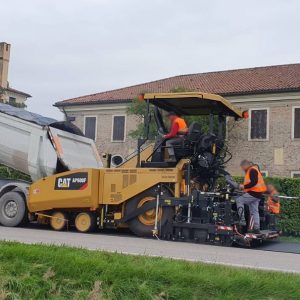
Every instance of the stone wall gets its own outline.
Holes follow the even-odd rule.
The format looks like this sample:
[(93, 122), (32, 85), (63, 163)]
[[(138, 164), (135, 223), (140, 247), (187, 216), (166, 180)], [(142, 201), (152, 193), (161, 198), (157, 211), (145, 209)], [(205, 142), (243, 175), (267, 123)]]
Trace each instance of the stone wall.
[[(127, 105), (100, 105), (94, 106), (90, 105), (90, 106), (81, 108), (77, 107), (73, 108), (66, 108), (68, 116), (74, 116), (76, 121), (72, 122), (76, 125), (84, 132), (84, 120), (86, 116), (96, 116), (97, 120), (97, 128), (96, 132), (97, 136), (95, 141), (98, 149), (99, 153), (105, 153), (118, 154), (125, 157), (135, 151), (137, 146), (137, 141), (129, 137), (129, 132), (136, 128), (137, 121), (136, 117), (131, 115), (127, 115)], [(112, 124), (114, 115), (126, 115), (126, 121), (125, 127), (126, 137), (124, 142), (112, 142)]]
[(292, 171), (300, 171), (300, 140), (293, 140), (292, 135), (293, 106), (300, 106), (300, 95), (294, 94), (276, 94), (278, 95), (249, 96), (242, 98), (233, 98), (229, 99), (237, 106), (244, 110), (251, 108), (269, 108), (269, 137), (267, 141), (252, 141), (248, 139), (249, 119), (235, 122), (229, 119), (228, 126), (228, 141), (229, 149), (234, 158), (228, 163), (228, 170), (234, 175), (241, 175), (239, 164), (242, 159), (248, 159), (258, 164), (262, 171), (267, 171), (269, 176), (283, 176), (290, 177)]
[[(227, 169), (234, 175), (241, 175), (239, 164), (242, 159), (248, 159), (258, 164), (262, 171), (267, 171), (269, 176), (285, 176), (290, 177), (292, 171), (300, 171), (300, 140), (292, 140), (292, 114), (294, 106), (300, 106), (300, 93), (283, 93), (279, 94), (270, 94), (233, 97), (226, 98), (242, 110), (247, 110), (250, 108), (269, 108), (269, 139), (266, 141), (248, 141), (248, 131), (249, 119), (245, 119), (235, 122), (229, 120), (227, 126), (228, 132), (227, 136), (229, 149), (233, 156), (232, 160), (227, 165)], [(93, 105), (66, 107), (68, 115), (76, 117), (74, 124), (84, 130), (84, 116), (97, 116), (97, 137), (96, 142), (99, 152), (108, 152), (114, 154), (119, 154), (125, 157), (136, 149), (137, 142), (129, 137), (128, 133), (136, 127), (137, 123), (137, 119), (133, 116), (127, 116), (126, 127), (126, 138), (125, 142), (111, 142), (112, 120), (112, 115), (126, 114), (127, 106), (118, 104), (106, 104), (104, 105)]]

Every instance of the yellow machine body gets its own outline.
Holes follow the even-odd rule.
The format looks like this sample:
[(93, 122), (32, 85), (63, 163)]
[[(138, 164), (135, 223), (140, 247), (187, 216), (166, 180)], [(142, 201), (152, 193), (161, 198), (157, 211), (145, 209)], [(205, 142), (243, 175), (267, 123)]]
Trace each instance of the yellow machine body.
[(30, 212), (40, 212), (58, 209), (77, 209), (75, 210), (87, 209), (93, 211), (103, 205), (120, 205), (148, 189), (160, 183), (173, 184), (175, 189), (175, 196), (179, 196), (182, 177), (182, 169), (183, 163), (179, 163), (176, 168), (168, 168), (164, 169), (160, 168), (114, 168), (92, 169), (79, 169), (50, 176), (37, 181), (31, 185), (29, 190), (28, 207)]
[[(125, 162), (118, 166), (118, 168), (136, 168), (138, 162), (138, 158), (135, 152), (133, 155), (128, 158), (127, 159)], [(141, 149), (140, 158), (141, 161), (146, 160), (152, 153), (154, 149), (154, 143), (150, 143), (150, 144), (145, 147), (146, 148)]]
[[(144, 226), (150, 225), (145, 221), (136, 231), (133, 224), (135, 218), (151, 219), (152, 225), (156, 214), (153, 207), (158, 192), (150, 188), (165, 185), (164, 189), (168, 189), (167, 194), (179, 198), (183, 195), (189, 195), (190, 185), (184, 182), (184, 171), (191, 162), (186, 158), (180, 160), (174, 168), (172, 164), (166, 164), (159, 167), (153, 165), (141, 167), (141, 162), (151, 162), (150, 158), (155, 151), (154, 144), (150, 144), (140, 149), (130, 157), (121, 165), (116, 168), (86, 169), (77, 169), (43, 178), (35, 182), (30, 186), (28, 200), (28, 208), (30, 213), (36, 213), (40, 218), (47, 217), (60, 221), (72, 223), (77, 218), (78, 224), (92, 224), (86, 228), (77, 225), (79, 231), (90, 231), (96, 215), (102, 229), (104, 224), (112, 225), (116, 219), (121, 221), (116, 222), (117, 226), (129, 224), (132, 231), (144, 237)], [(220, 96), (206, 93), (183, 93), (145, 94), (143, 99), (147, 101), (148, 109), (150, 104), (167, 111), (173, 110), (181, 115), (224, 115), (239, 119), (243, 114), (229, 102)], [(164, 223), (168, 219), (161, 217), (156, 219), (158, 223), (161, 218)], [(169, 208), (165, 208), (166, 214), (172, 212)], [(54, 217), (55, 213), (60, 213), (61, 217)], [(147, 210), (140, 209), (144, 204)], [(57, 222), (59, 227), (65, 223)], [(133, 212), (138, 214), (133, 216)], [(80, 218), (77, 216), (81, 213)]]
[(100, 174), (99, 169), (79, 169), (45, 177), (35, 182), (29, 187), (28, 208), (30, 212), (44, 211), (59, 208), (88, 208), (95, 211), (99, 205), (99, 178)]
[(130, 199), (148, 189), (160, 183), (169, 183), (177, 185), (177, 194), (179, 195), (179, 183), (181, 176), (181, 171), (176, 168), (169, 168), (165, 169), (159, 168), (158, 169), (154, 168), (117, 168), (113, 169), (106, 169), (100, 170), (100, 204), (120, 204)]

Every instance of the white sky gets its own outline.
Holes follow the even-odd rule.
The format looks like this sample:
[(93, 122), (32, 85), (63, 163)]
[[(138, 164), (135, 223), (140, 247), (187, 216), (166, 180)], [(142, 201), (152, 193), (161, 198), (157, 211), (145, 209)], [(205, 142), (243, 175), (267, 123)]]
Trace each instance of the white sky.
[(52, 107), (53, 103), (60, 100), (182, 74), (278, 64), (295, 63), (300, 62), (300, 0), (253, 0), (249, 1), (231, 0), (72, 0), (0, 0), (0, 41), (4, 41), (12, 44), (9, 76), (10, 86), (29, 93), (34, 97), (28, 100), (28, 109), (50, 117), (63, 118), (57, 108)]

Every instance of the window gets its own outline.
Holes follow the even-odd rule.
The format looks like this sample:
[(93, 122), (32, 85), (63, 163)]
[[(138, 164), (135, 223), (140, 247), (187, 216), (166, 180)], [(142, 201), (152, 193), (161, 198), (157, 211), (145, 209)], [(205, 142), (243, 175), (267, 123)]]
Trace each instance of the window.
[(125, 141), (125, 127), (126, 119), (124, 115), (117, 115), (113, 116), (112, 137), (112, 141), (116, 141), (121, 142)]
[(95, 116), (86, 116), (85, 119), (84, 126), (84, 130), (85, 136), (91, 139), (95, 140), (96, 138), (96, 121), (97, 121)]
[(16, 104), (16, 98), (14, 97), (9, 97), (9, 104), (13, 106)]
[(300, 171), (292, 171), (291, 174), (291, 178), (296, 178), (294, 179), (299, 178), (300, 178)]
[(300, 107), (293, 107), (292, 124), (292, 139), (300, 139)]
[(267, 108), (260, 108), (256, 109), (251, 109), (249, 110), (250, 114), (249, 123), (249, 132), (248, 136), (249, 140), (268, 140), (269, 136), (269, 109)]

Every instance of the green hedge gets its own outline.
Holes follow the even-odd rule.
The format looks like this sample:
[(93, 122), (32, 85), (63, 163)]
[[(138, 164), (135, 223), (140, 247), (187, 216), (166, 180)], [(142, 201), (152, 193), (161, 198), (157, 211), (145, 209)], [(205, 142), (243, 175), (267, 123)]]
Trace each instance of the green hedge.
[(0, 165), (0, 179), (2, 178), (15, 179), (19, 179), (27, 181), (31, 181), (30, 176), (29, 176), (18, 171), (7, 167), (2, 165)]
[[(299, 199), (291, 200), (285, 199), (281, 199), (281, 206), (280, 223), (279, 221), (280, 227), (285, 234), (294, 235), (300, 235), (300, 179), (283, 178), (275, 177), (266, 177), (265, 179), (266, 183), (270, 183), (274, 184), (281, 195), (299, 197)], [(235, 181), (242, 183), (243, 181), (243, 177), (234, 177)]]

